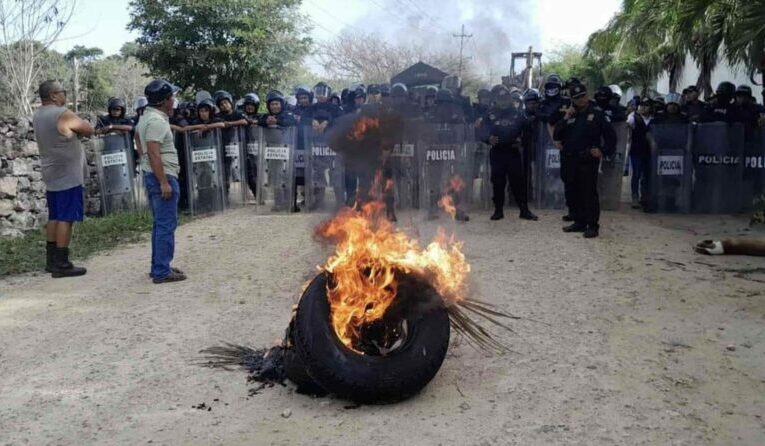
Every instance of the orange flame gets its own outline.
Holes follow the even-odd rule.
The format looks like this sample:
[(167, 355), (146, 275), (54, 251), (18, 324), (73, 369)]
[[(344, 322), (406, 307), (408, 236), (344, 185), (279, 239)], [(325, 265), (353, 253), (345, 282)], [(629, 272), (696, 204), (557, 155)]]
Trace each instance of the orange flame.
[(447, 306), (464, 299), (467, 291), (467, 279), (471, 268), (462, 252), (463, 244), (446, 235), (443, 229), (439, 227), (436, 238), (423, 249), (418, 242), (397, 228), (385, 218), (383, 202), (373, 201), (362, 205), (356, 209), (344, 208), (335, 217), (318, 227), (315, 235), (336, 244), (336, 252), (319, 269), (333, 275), (327, 290), (331, 309), (331, 322), (338, 337), (348, 348), (353, 348), (353, 341), (360, 339), (361, 329), (364, 325), (382, 318), (397, 296), (398, 284), (395, 273), (412, 274), (427, 280), (441, 296)]
[(449, 181), (447, 188), (444, 194), (438, 202), (438, 206), (441, 208), (454, 219), (456, 219), (457, 209), (452, 195), (461, 192), (465, 187), (465, 183), (459, 175), (454, 175)]
[(372, 129), (379, 129), (379, 119), (375, 118), (371, 118), (366, 116), (360, 116), (355, 122), (353, 127), (348, 135), (348, 139), (359, 141), (361, 141), (367, 132)]

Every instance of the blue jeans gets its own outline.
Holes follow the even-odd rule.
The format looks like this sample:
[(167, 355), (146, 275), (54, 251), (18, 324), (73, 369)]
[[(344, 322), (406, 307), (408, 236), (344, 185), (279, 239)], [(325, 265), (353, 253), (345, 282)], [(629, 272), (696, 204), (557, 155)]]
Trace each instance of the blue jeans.
[(149, 204), (153, 215), (152, 240), (151, 270), (150, 274), (152, 278), (159, 279), (167, 277), (171, 273), (170, 265), (174, 255), (175, 240), (174, 235), (178, 219), (177, 209), (179, 197), (179, 184), (177, 178), (171, 176), (167, 176), (172, 192), (171, 198), (166, 200), (162, 197), (160, 184), (154, 173), (144, 173), (144, 183), (146, 188)]
[(649, 177), (650, 173), (651, 161), (650, 155), (646, 156), (640, 155), (636, 155), (630, 154), (630, 162), (632, 169), (631, 188), (632, 198), (638, 198), (642, 201), (648, 201)]

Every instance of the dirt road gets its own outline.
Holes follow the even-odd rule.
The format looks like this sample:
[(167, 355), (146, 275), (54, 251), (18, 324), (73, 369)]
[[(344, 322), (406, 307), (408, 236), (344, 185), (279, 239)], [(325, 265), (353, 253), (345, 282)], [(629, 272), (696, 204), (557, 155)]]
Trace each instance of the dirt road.
[[(420, 396), (397, 405), (346, 408), (348, 402), (296, 395), (290, 387), (268, 389), (248, 398), (246, 373), (209, 370), (188, 364), (200, 349), (225, 341), (259, 347), (270, 345), (282, 335), (301, 288), (327, 253), (310, 239), (317, 216), (255, 216), (249, 208), (189, 223), (178, 230), (177, 263), (191, 278), (184, 283), (156, 286), (147, 279), (149, 248), (145, 242), (90, 259), (87, 277), (56, 280), (38, 274), (0, 280), (0, 444), (251, 444), (372, 445), (596, 444), (765, 445), (765, 259), (739, 257), (711, 258), (692, 254), (691, 244), (707, 235), (743, 235), (744, 221), (730, 218), (647, 216), (633, 212), (605, 213), (601, 239), (590, 241), (560, 231), (559, 213), (543, 212), (539, 223), (521, 222), (513, 218), (494, 223), (481, 214), (465, 225), (444, 224), (457, 230), (473, 268), (473, 281), (482, 298), (526, 319), (512, 323), (517, 333), (500, 335), (515, 353), (490, 357), (455, 339), (441, 371)], [(435, 232), (435, 225), (405, 214), (401, 224), (416, 222), (423, 240)]]

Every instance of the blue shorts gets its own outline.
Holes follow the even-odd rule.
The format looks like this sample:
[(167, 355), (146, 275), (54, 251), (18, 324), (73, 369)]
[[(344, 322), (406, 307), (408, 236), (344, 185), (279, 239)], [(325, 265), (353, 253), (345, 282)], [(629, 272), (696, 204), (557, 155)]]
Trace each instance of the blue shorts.
[(68, 222), (82, 222), (84, 213), (84, 190), (82, 185), (61, 191), (46, 192), (47, 204), (49, 213), (48, 218), (50, 220)]

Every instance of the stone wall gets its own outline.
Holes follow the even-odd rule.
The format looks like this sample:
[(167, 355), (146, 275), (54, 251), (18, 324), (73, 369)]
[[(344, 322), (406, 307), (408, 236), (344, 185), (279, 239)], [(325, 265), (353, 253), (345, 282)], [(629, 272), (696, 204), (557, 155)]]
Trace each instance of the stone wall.
[[(45, 197), (45, 188), (40, 171), (39, 153), (30, 119), (0, 119), (0, 237), (14, 237), (23, 235), (23, 231), (39, 228), (47, 222), (47, 205)], [(83, 142), (87, 154), (89, 177), (86, 181), (86, 215), (100, 215), (101, 207), (97, 176), (90, 145)]]

